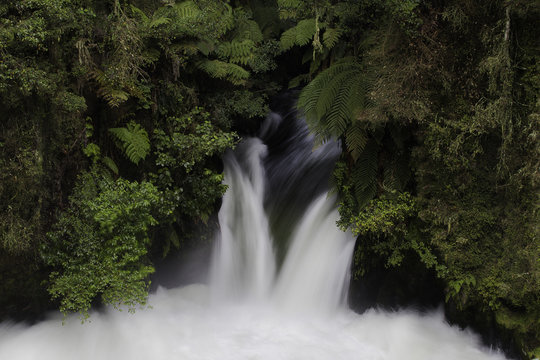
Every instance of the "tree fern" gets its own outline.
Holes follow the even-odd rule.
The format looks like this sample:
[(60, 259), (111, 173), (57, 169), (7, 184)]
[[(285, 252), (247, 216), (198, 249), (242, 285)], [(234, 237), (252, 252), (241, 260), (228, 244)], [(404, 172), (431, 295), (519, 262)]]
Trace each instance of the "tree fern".
[(130, 122), (127, 127), (117, 128), (110, 128), (109, 132), (120, 142), (116, 144), (124, 151), (127, 158), (135, 164), (138, 164), (140, 160), (144, 159), (148, 154), (150, 150), (150, 144), (147, 132), (138, 123)]
[(183, 19), (196, 17), (200, 12), (201, 11), (198, 7), (195, 2), (191, 1), (184, 1), (174, 5), (174, 10), (179, 18), (183, 18)]
[(323, 45), (328, 48), (331, 48), (335, 46), (339, 40), (340, 37), (342, 33), (342, 30), (337, 28), (326, 28), (323, 34)]
[(297, 17), (297, 13), (303, 5), (304, 5), (302, 1), (298, 0), (278, 0), (279, 14), (282, 19), (296, 18)]
[(387, 190), (402, 190), (405, 186), (410, 178), (411, 172), (409, 164), (409, 153), (406, 148), (406, 140), (408, 135), (401, 128), (391, 123), (386, 126), (388, 135), (384, 144), (385, 150), (388, 154), (387, 159), (383, 165), (385, 170), (384, 173), (383, 187)]
[(240, 41), (225, 42), (220, 44), (216, 52), (220, 56), (224, 58), (228, 58), (230, 62), (245, 65), (253, 58), (253, 54), (255, 47), (254, 41), (247, 39), (240, 42)]
[(364, 149), (368, 140), (368, 136), (366, 131), (364, 127), (359, 122), (355, 122), (345, 131), (345, 143), (348, 150), (354, 161), (357, 161), (360, 155)]
[(116, 175), (120, 174), (119, 173), (119, 170), (116, 164), (110, 157), (106, 156), (105, 156), (101, 159), (103, 163), (108, 168)]
[(310, 78), (310, 74), (302, 74), (300, 75), (299, 75), (290, 80), (288, 86), (290, 88), (294, 88), (299, 86), (302, 84), (309, 82)]
[(263, 35), (261, 30), (257, 22), (253, 20), (249, 19), (240, 19), (237, 24), (237, 26), (233, 34), (233, 38), (240, 41), (243, 40), (250, 40), (254, 43), (260, 43), (263, 39)]
[(204, 71), (212, 77), (226, 80), (236, 85), (240, 85), (244, 84), (246, 80), (249, 76), (249, 72), (240, 66), (230, 63), (218, 60), (203, 60), (197, 63), (198, 68)]
[(354, 58), (344, 58), (321, 73), (303, 89), (299, 97), (298, 106), (305, 114), (309, 127), (319, 136), (324, 138), (342, 136), (357, 114), (365, 105), (365, 96), (368, 86), (361, 67)]
[(89, 77), (94, 80), (97, 85), (97, 95), (107, 101), (108, 105), (112, 107), (117, 107), (124, 102), (129, 98), (129, 94), (125, 91), (121, 89), (114, 86), (112, 80), (108, 77), (106, 73), (96, 67), (89, 72)]
[(380, 148), (376, 141), (372, 139), (370, 139), (365, 146), (358, 159), (353, 169), (351, 180), (354, 187), (354, 193), (360, 209), (364, 206), (376, 195), (377, 189), (378, 154)]
[(289, 49), (296, 45), (301, 46), (305, 45), (311, 42), (316, 32), (316, 23), (315, 18), (300, 20), (297, 25), (287, 30), (281, 35), (280, 44), (281, 47), (284, 51)]
[(155, 28), (161, 26), (159, 25), (164, 25), (170, 23), (171, 21), (171, 19), (167, 17), (153, 16), (148, 25), (149, 28)]

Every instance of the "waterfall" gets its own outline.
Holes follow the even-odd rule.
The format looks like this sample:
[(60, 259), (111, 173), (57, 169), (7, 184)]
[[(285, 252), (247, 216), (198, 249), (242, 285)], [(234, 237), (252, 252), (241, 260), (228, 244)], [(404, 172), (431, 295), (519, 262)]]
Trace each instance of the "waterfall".
[[(268, 153), (267, 148), (259, 138), (248, 138), (232, 153), (227, 154), (225, 161), (226, 183), (228, 187), (219, 215), (220, 230), (216, 244), (212, 266), (210, 286), (215, 301), (220, 302), (228, 300), (254, 300), (263, 301), (290, 311), (301, 311), (326, 312), (337, 308), (344, 298), (354, 240), (352, 236), (339, 230), (336, 226), (338, 215), (334, 205), (335, 201), (324, 193), (311, 200), (294, 230), (281, 268), (276, 272), (277, 260), (264, 201), (266, 187), (264, 161)], [(308, 143), (308, 157), (317, 159), (320, 155), (311, 151), (312, 144)], [(299, 191), (298, 187), (312, 179), (307, 178), (289, 186)], [(298, 163), (293, 166), (298, 173), (306, 163)], [(293, 154), (306, 151), (304, 147), (295, 147)]]
[(365, 360), (501, 360), (505, 357), (498, 352), (482, 347), (476, 334), (447, 325), (441, 311), (421, 315), (412, 311), (386, 312), (374, 309), (362, 314), (351, 312), (345, 303), (354, 238), (336, 227), (337, 214), (335, 198), (327, 193), (332, 165), (339, 154), (339, 145), (330, 141), (313, 151), (313, 140), (300, 120), (270, 114), (258, 137), (247, 138), (225, 157), (225, 182), (228, 186), (219, 214), (219, 228), (212, 257), (208, 284), (193, 284), (171, 289), (160, 288), (149, 297), (150, 308), (131, 313), (110, 309), (92, 314), (89, 322), (82, 324), (76, 316), (68, 317), (63, 325), (61, 314), (51, 314), (48, 319), (32, 326), (14, 323), (0, 323), (0, 359), (26, 360), (111, 359), (153, 359), (316, 360), (352, 359)]

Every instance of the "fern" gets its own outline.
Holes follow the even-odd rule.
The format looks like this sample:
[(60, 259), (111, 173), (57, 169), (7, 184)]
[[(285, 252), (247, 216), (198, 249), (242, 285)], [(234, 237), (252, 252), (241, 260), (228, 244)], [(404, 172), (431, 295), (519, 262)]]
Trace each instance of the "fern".
[(195, 18), (200, 12), (201, 11), (195, 3), (196, 2), (190, 1), (183, 1), (185, 2), (178, 3), (173, 6), (176, 13), (178, 17), (184, 19)]
[(366, 105), (365, 96), (368, 86), (367, 79), (363, 76), (363, 72), (361, 67), (354, 58), (344, 58), (321, 73), (303, 89), (299, 97), (298, 106), (306, 116), (306, 120), (312, 131), (317, 135), (324, 138), (342, 136), (348, 127), (355, 119), (355, 115)]
[(246, 40), (250, 40), (254, 43), (260, 43), (263, 39), (263, 35), (258, 23), (253, 20), (249, 19), (242, 19), (237, 23), (237, 28), (233, 34), (233, 38), (239, 41)]
[(110, 128), (109, 131), (119, 142), (117, 144), (124, 153), (128, 159), (136, 165), (147, 156), (150, 150), (150, 144), (147, 131), (138, 124), (131, 121), (126, 127), (118, 128)]
[(368, 138), (367, 133), (363, 126), (359, 122), (355, 122), (346, 130), (345, 135), (345, 142), (346, 146), (354, 161), (357, 161), (360, 155), (364, 149), (366, 145)]
[(295, 8), (299, 8), (303, 4), (301, 0), (278, 0), (278, 6), (282, 8), (285, 7)]
[(378, 159), (379, 146), (375, 140), (371, 139), (366, 144), (354, 167), (351, 180), (354, 187), (354, 192), (359, 208), (364, 207), (369, 201), (375, 197), (377, 190), (377, 181)]
[(297, 14), (303, 4), (303, 2), (299, 0), (278, 0), (279, 14), (280, 18), (284, 19), (295, 18), (297, 17)]
[(226, 80), (236, 85), (243, 85), (249, 76), (249, 72), (243, 68), (235, 64), (230, 63), (218, 60), (203, 60), (197, 63), (198, 68), (204, 71), (212, 77), (221, 79)]
[(255, 46), (254, 42), (248, 39), (240, 42), (239, 41), (225, 42), (220, 44), (216, 52), (220, 56), (224, 58), (228, 58), (230, 62), (245, 65), (250, 61), (253, 57)]
[(313, 18), (299, 21), (297, 25), (287, 30), (281, 35), (280, 44), (282, 50), (284, 51), (289, 49), (296, 45), (301, 46), (306, 45), (311, 42), (316, 32), (316, 20)]
[(323, 43), (325, 47), (330, 48), (334, 47), (337, 43), (342, 33), (342, 29), (328, 28), (324, 30), (323, 37)]
[(161, 25), (169, 24), (171, 21), (171, 19), (167, 17), (165, 17), (153, 16), (151, 21), (149, 22), (148, 27), (151, 28), (155, 28), (160, 26)]
[(128, 100), (129, 96), (130, 95), (126, 92), (120, 89), (115, 89), (106, 87), (104, 88), (99, 89), (98, 94), (99, 95), (103, 97), (111, 107), (117, 107), (122, 103)]
[(290, 80), (288, 86), (290, 88), (294, 88), (299, 86), (304, 83), (307, 83), (310, 79), (310, 74), (302, 74), (300, 75), (299, 75)]
[(207, 56), (212, 52), (214, 51), (216, 46), (214, 42), (204, 39), (202, 39), (195, 44), (196, 49), (206, 56)]
[(387, 125), (387, 134), (386, 141), (384, 146), (389, 156), (386, 156), (387, 160), (383, 166), (385, 167), (383, 186), (386, 190), (397, 190), (402, 191), (410, 178), (411, 174), (409, 163), (409, 159), (405, 141), (407, 137), (404, 133), (403, 130), (394, 124), (391, 123)]
[(106, 156), (101, 159), (104, 165), (105, 165), (116, 175), (120, 174), (119, 173), (119, 170), (116, 164), (110, 157)]
[(106, 73), (97, 68), (93, 68), (89, 73), (89, 77), (97, 83), (98, 87), (97, 91), (97, 95), (107, 101), (108, 105), (112, 107), (117, 107), (124, 102), (129, 98), (129, 94), (125, 91), (114, 86), (112, 80), (108, 77)]

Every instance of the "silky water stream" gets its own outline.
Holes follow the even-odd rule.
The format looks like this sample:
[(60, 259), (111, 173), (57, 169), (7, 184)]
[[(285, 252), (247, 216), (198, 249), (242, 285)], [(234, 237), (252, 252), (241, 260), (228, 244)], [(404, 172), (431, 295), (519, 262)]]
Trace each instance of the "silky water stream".
[(169, 289), (159, 288), (149, 298), (150, 308), (132, 314), (111, 309), (93, 314), (88, 322), (82, 324), (76, 316), (68, 318), (63, 325), (61, 314), (51, 314), (48, 319), (32, 326), (13, 323), (0, 324), (0, 360), (157, 359), (314, 360), (356, 359), (361, 360), (462, 360), (505, 359), (504, 355), (481, 346), (478, 335), (447, 325), (441, 312), (419, 314), (412, 311), (386, 312), (375, 309), (358, 315), (346, 307), (346, 297), (354, 240), (351, 235), (338, 230), (335, 224), (338, 216), (334, 198), (327, 194), (328, 176), (340, 150), (336, 143), (328, 143), (312, 151), (313, 145), (304, 125), (295, 119), (286, 124), (278, 114), (270, 114), (258, 137), (247, 138), (233, 151), (225, 156), (225, 180), (229, 187), (219, 213), (220, 231), (217, 235), (207, 282)]

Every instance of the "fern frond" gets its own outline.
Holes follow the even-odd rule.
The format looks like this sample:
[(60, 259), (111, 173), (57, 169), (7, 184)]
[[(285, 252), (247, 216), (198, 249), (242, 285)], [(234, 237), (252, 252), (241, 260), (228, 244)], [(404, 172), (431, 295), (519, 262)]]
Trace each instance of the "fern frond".
[(176, 3), (174, 6), (174, 9), (179, 18), (185, 19), (194, 18), (200, 13), (200, 10), (194, 1), (184, 1), (180, 3)]
[(235, 63), (246, 65), (253, 57), (253, 53), (255, 48), (255, 43), (251, 40), (247, 39), (240, 42), (238, 41), (227, 42), (220, 44), (216, 52), (220, 56), (224, 58), (228, 58), (230, 62)]
[(107, 101), (108, 105), (112, 107), (117, 107), (124, 102), (129, 98), (129, 94), (121, 89), (119, 89), (113, 86), (111, 81), (106, 73), (97, 68), (95, 68), (89, 72), (89, 76), (97, 83), (98, 87), (97, 91), (97, 95)]
[[(351, 112), (348, 105), (350, 94), (350, 88), (349, 83), (355, 79), (347, 77), (345, 72), (331, 82), (334, 83), (336, 79), (340, 80), (339, 85), (336, 89), (333, 89), (331, 85), (326, 88), (331, 90), (321, 93), (321, 100), (317, 105), (317, 110), (318, 114), (322, 114), (321, 118), (325, 127), (328, 131), (329, 135), (337, 138), (338, 137), (342, 136), (351, 121)], [(326, 104), (324, 102), (325, 98), (325, 92), (328, 94), (327, 97)], [(324, 113), (318, 113), (323, 110), (324, 108)], [(327, 104), (328, 108), (325, 107)]]
[[(336, 107), (336, 102), (344, 103), (348, 100), (349, 85), (354, 79), (350, 77), (353, 75), (350, 71), (341, 71), (343, 72), (336, 73), (327, 83), (322, 90), (315, 106), (315, 110), (318, 118), (321, 118), (327, 114), (331, 107)], [(348, 109), (339, 109), (337, 110), (347, 111)]]
[(114, 89), (106, 87), (107, 88), (102, 88), (98, 90), (98, 94), (106, 100), (109, 106), (113, 107), (117, 107), (122, 103), (128, 100), (129, 96), (130, 95), (126, 92), (120, 89)]
[(212, 43), (214, 42), (203, 39), (198, 42), (195, 45), (200, 52), (206, 56), (208, 56), (211, 52), (215, 50), (215, 43)]
[(277, 2), (279, 7), (281, 8), (285, 7), (294, 8), (298, 8), (302, 5), (302, 1), (300, 0), (278, 0)]
[(340, 37), (342, 33), (342, 30), (338, 28), (326, 28), (323, 34), (323, 43), (325, 47), (330, 48), (334, 47), (339, 40)]
[(167, 17), (165, 17), (153, 16), (151, 21), (149, 22), (148, 27), (151, 28), (155, 28), (160, 26), (161, 25), (169, 24), (171, 21), (171, 19)]
[(299, 21), (297, 25), (287, 30), (281, 35), (280, 44), (282, 50), (287, 50), (291, 48), (296, 45), (301, 46), (306, 45), (311, 42), (316, 31), (316, 20), (313, 18)]
[(297, 14), (298, 11), (302, 5), (302, 1), (298, 0), (278, 0), (279, 16), (283, 19), (295, 18)]
[(242, 21), (238, 24), (234, 35), (234, 39), (239, 41), (246, 40), (250, 40), (254, 43), (260, 43), (263, 39), (263, 35), (258, 23), (251, 19), (247, 19)]
[(392, 158), (386, 163), (384, 165), (385, 170), (384, 173), (383, 185), (385, 189), (390, 190), (403, 190), (410, 178), (411, 174), (408, 157), (404, 151), (398, 151), (393, 153), (392, 154)]
[(302, 110), (306, 116), (306, 120), (311, 129), (318, 135), (324, 137), (332, 136), (337, 137), (341, 136), (352, 121), (357, 107), (362, 106), (363, 101), (357, 97), (363, 98), (364, 94), (359, 92), (364, 88), (364, 82), (360, 65), (356, 62), (354, 58), (345, 58), (322, 72), (302, 90), (298, 103), (298, 108)]
[(366, 144), (353, 169), (351, 181), (354, 187), (354, 193), (359, 206), (362, 207), (366, 205), (376, 194), (377, 188), (377, 181), (378, 159), (379, 146), (374, 140), (370, 140)]
[(290, 88), (294, 88), (299, 86), (304, 83), (308, 82), (310, 78), (310, 74), (302, 74), (300, 75), (299, 75), (290, 80), (288, 86)]
[(360, 155), (364, 149), (366, 145), (368, 139), (366, 130), (358, 123), (354, 123), (345, 131), (345, 142), (347, 149), (356, 163)]
[(199, 44), (200, 43), (190, 42), (181, 42), (183, 43), (174, 44), (168, 47), (168, 54), (176, 54), (181, 56), (184, 55), (194, 55), (201, 51)]
[(243, 85), (249, 76), (249, 72), (243, 68), (235, 64), (230, 63), (218, 60), (204, 60), (197, 63), (198, 68), (204, 71), (212, 77), (226, 80), (236, 85)]
[(119, 170), (116, 164), (110, 157), (106, 156), (101, 159), (104, 165), (105, 165), (116, 175), (120, 174), (119, 173)]
[(110, 128), (109, 131), (116, 139), (120, 141), (119, 147), (123, 150), (126, 157), (136, 165), (147, 156), (150, 150), (150, 144), (147, 131), (138, 124), (131, 121), (126, 127), (118, 128)]
[(280, 25), (278, 8), (277, 10), (274, 6), (257, 6), (252, 9), (253, 11), (253, 18), (257, 23), (262, 34), (264, 39), (272, 38), (279, 33), (280, 29), (279, 28)]

